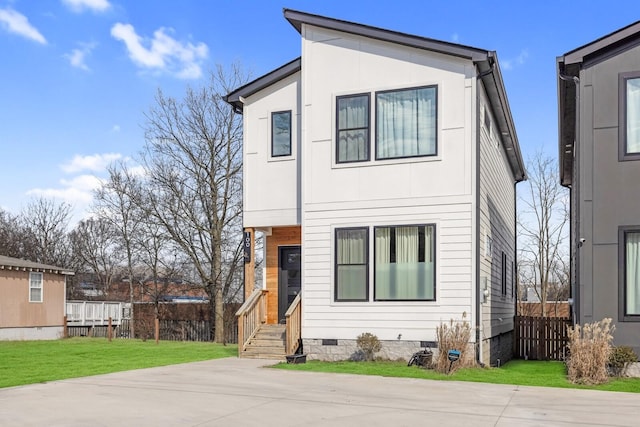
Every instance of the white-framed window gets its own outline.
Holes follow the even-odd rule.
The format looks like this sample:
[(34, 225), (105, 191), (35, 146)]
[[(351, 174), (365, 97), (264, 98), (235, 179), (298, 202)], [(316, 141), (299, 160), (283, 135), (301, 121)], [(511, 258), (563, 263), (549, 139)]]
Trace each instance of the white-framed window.
[(390, 226), (374, 227), (375, 240), (374, 247), (375, 256), (374, 297), (375, 301), (435, 301), (435, 224), (425, 225)]
[(39, 272), (30, 272), (29, 277), (29, 302), (43, 302), (43, 273)]

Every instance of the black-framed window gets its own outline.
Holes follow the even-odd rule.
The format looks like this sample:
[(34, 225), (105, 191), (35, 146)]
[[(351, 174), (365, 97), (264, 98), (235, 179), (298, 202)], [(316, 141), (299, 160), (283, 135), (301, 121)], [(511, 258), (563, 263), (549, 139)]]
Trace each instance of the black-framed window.
[(368, 227), (359, 227), (357, 228), (340, 228), (335, 230), (335, 301), (368, 301)]
[(359, 94), (355, 95), (341, 96), (336, 98), (336, 162), (341, 163), (367, 161), (369, 160), (370, 130), (370, 98), (369, 94)]
[(273, 112), (271, 115), (271, 141), (272, 157), (292, 156), (292, 114), (290, 110), (286, 111)]
[(414, 300), (421, 301), (435, 300), (435, 224), (422, 225), (384, 226), (374, 227), (375, 240), (374, 249), (375, 255), (374, 300), (379, 301), (410, 301)]
[(515, 297), (514, 296), (515, 282), (515, 266), (513, 261), (511, 261), (511, 282), (510, 280), (511, 286), (511, 298)]
[(501, 294), (504, 296), (508, 295), (507, 294), (507, 257), (505, 252), (501, 252)]
[(376, 92), (376, 159), (387, 159), (437, 155), (437, 86), (426, 86), (422, 87)]
[(619, 73), (619, 160), (640, 160), (640, 71), (634, 72)]
[(640, 322), (640, 226), (629, 227), (625, 226), (619, 228), (619, 315), (620, 321), (636, 321)]

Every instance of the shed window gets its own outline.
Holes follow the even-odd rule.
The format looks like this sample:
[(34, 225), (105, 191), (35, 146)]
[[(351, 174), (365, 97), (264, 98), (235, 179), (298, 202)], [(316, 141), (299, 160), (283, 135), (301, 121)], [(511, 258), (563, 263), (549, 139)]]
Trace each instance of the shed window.
[(43, 302), (43, 273), (31, 272), (29, 276), (29, 302)]

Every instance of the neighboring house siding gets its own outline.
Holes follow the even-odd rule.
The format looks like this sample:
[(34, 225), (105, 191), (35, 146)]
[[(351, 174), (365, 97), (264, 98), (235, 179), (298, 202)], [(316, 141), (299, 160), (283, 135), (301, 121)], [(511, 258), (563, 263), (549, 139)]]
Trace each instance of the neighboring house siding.
[[(481, 287), (483, 287), (485, 278), (489, 291), (489, 296), (482, 306), (482, 315), (481, 336), (483, 340), (483, 352), (487, 361), (491, 344), (488, 339), (513, 330), (513, 321), (515, 313), (515, 287), (514, 274), (515, 262), (514, 258), (515, 250), (515, 191), (514, 180), (494, 117), (487, 102), (484, 90), (480, 90), (480, 138), (481, 142), (480, 153), (480, 232), (481, 245), (480, 256), (480, 267)], [(487, 245), (488, 238), (492, 244)]]
[[(464, 312), (469, 320), (475, 299), (473, 190), (475, 176), (473, 126), (475, 71), (470, 61), (305, 25), (303, 29), (302, 81), (314, 83), (304, 85), (302, 100), (304, 106), (302, 144), (305, 151), (302, 168), (303, 178), (302, 246), (303, 250), (303, 339), (325, 338), (353, 340), (362, 332), (373, 332), (382, 340), (435, 340), (435, 326), (452, 318), (461, 319)], [(373, 226), (410, 225), (435, 224), (436, 301), (373, 301)], [(437, 84), (438, 97), (437, 126), (437, 156), (375, 161), (375, 93), (382, 90), (407, 88)], [(335, 228), (369, 226), (369, 302), (335, 302), (334, 288), (335, 266)], [(368, 162), (335, 164), (336, 96), (367, 93), (371, 96), (370, 158)]]
[(580, 258), (579, 269), (579, 323), (597, 321), (610, 316), (616, 322), (615, 343), (619, 345), (630, 345), (640, 352), (640, 324), (636, 322), (623, 322), (619, 317), (620, 302), (624, 299), (619, 299), (619, 276), (625, 272), (619, 269), (619, 227), (624, 226), (637, 226), (640, 230), (640, 199), (637, 195), (637, 186), (640, 181), (640, 161), (618, 161), (619, 123), (619, 73), (640, 71), (640, 47), (635, 47), (583, 69), (580, 74), (580, 110), (579, 175), (574, 178), (574, 183), (579, 183), (579, 200), (578, 236), (586, 240), (578, 250)]
[[(300, 73), (296, 73), (266, 88), (247, 99), (244, 111), (244, 118), (243, 219), (245, 226), (262, 227), (300, 224), (300, 190), (299, 183), (300, 145), (300, 110), (299, 106), (300, 82)], [(271, 117), (272, 113), (291, 110), (292, 140), (291, 156), (273, 157), (271, 151)]]
[(49, 273), (44, 273), (42, 290), (43, 294), (43, 302), (29, 302), (29, 271), (3, 270), (0, 273), (0, 339), (19, 339), (58, 338), (62, 332), (63, 320), (65, 312), (65, 278), (61, 275)]

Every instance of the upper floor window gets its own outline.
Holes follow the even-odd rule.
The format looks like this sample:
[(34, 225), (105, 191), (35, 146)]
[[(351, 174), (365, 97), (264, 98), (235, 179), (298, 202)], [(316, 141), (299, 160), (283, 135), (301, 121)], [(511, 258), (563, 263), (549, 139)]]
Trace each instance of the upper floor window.
[(376, 92), (376, 159), (385, 159), (437, 155), (437, 86), (424, 87), (380, 92)]
[(640, 228), (628, 227), (621, 227), (620, 232), (620, 260), (621, 264), (620, 273), (620, 287), (619, 291), (620, 297), (620, 320), (635, 320), (640, 321)]
[(350, 228), (336, 229), (336, 263), (335, 296), (336, 301), (368, 301), (368, 228), (364, 227)]
[(272, 112), (271, 132), (272, 140), (272, 157), (290, 156), (292, 153), (292, 128), (291, 111)]
[(435, 225), (418, 225), (416, 226), (399, 226), (375, 227), (375, 300), (435, 300), (435, 264), (434, 257)]
[(43, 273), (37, 272), (31, 272), (29, 275), (29, 302), (43, 302)]
[(370, 122), (369, 118), (370, 98), (368, 94), (361, 94), (337, 97), (337, 102), (336, 113), (337, 111), (336, 159), (337, 163), (365, 161), (369, 161)]
[(640, 72), (626, 72), (620, 73), (619, 106), (619, 160), (640, 160)]

